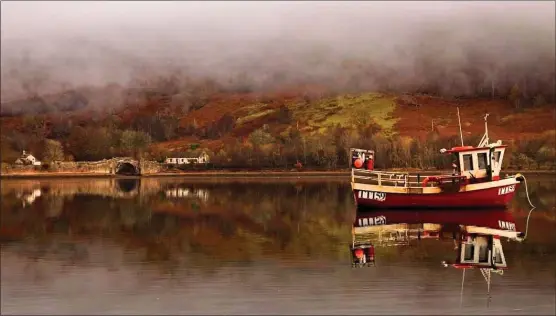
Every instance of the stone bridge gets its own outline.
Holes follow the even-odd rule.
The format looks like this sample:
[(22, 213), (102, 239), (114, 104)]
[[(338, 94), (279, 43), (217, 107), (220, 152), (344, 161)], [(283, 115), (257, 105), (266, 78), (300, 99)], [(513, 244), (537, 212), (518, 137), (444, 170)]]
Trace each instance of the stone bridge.
[(147, 174), (153, 174), (161, 171), (163, 167), (162, 165), (154, 161), (148, 161), (144, 160), (142, 161), (129, 157), (117, 157), (112, 159), (90, 162), (59, 162), (52, 166), (53, 170), (65, 172), (83, 172), (110, 175), (120, 175), (137, 176)]
[[(104, 175), (123, 175), (138, 176), (148, 174), (156, 174), (164, 169), (163, 165), (155, 161), (139, 160), (129, 157), (116, 157), (111, 159), (106, 159), (99, 161), (58, 162), (54, 162), (49, 166), (50, 171), (73, 173), (86, 173)], [(36, 166), (25, 166), (11, 165), (7, 167), (2, 165), (2, 174), (32, 174), (37, 173)]]

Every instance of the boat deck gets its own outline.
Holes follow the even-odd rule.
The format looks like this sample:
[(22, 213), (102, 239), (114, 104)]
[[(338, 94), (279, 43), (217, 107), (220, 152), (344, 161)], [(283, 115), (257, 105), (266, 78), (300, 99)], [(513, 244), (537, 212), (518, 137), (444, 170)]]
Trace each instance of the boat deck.
[[(451, 184), (459, 186), (467, 181), (466, 177), (458, 175), (455, 176), (449, 173), (433, 174), (426, 174), (403, 172), (391, 172), (371, 170), (359, 169), (352, 168), (351, 175), (351, 182), (355, 183), (375, 185), (408, 188), (439, 187), (439, 184)], [(441, 177), (440, 182), (422, 182), (428, 177)]]

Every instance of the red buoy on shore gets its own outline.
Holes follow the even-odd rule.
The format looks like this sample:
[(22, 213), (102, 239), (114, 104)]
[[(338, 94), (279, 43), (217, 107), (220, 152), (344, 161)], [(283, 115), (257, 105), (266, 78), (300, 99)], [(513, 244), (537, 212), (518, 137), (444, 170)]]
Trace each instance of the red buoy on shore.
[(373, 159), (369, 159), (367, 163), (367, 170), (374, 170), (374, 161)]

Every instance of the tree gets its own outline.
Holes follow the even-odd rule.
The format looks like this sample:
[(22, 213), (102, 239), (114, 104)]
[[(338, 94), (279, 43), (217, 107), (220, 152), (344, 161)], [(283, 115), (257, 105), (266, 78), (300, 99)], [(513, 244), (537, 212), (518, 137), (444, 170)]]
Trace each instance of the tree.
[(11, 144), (11, 140), (7, 137), (3, 135), (1, 136), (0, 137), (0, 153), (1, 161), (4, 162), (13, 163), (16, 159), (20, 157), (21, 153), (21, 151), (16, 151)]
[(547, 102), (543, 95), (542, 94), (538, 94), (534, 99), (534, 105), (537, 107), (541, 107), (547, 104)]
[(135, 157), (140, 156), (143, 152), (150, 144), (152, 140), (150, 135), (144, 132), (129, 130), (127, 130), (122, 133), (120, 140), (121, 147), (127, 154), (131, 154)]
[(515, 84), (510, 91), (509, 98), (514, 104), (515, 108), (518, 109), (520, 108), (520, 102), (522, 94), (517, 84)]
[(41, 139), (45, 137), (47, 137), (46, 136), (48, 132), (47, 123), (45, 119), (43, 117), (39, 116), (24, 116), (23, 121), (24, 129), (28, 131), (34, 136)]
[(277, 113), (277, 119), (279, 123), (284, 124), (289, 124), (292, 118), (292, 114), (289, 108), (284, 104), (282, 104), (279, 108), (278, 112)]
[(72, 127), (70, 136), (68, 140), (68, 148), (76, 160), (97, 160), (110, 157), (111, 155), (111, 148), (113, 145), (113, 141), (112, 136), (106, 128), (99, 128), (89, 127), (85, 128), (77, 126), (73, 128)]
[(64, 160), (64, 153), (62, 145), (59, 141), (54, 140), (50, 139), (46, 139), (45, 142), (44, 149), (44, 153), (43, 160), (47, 162), (62, 161)]
[(263, 129), (257, 129), (249, 135), (249, 141), (256, 146), (262, 146), (266, 144), (270, 144), (274, 142), (275, 141), (274, 137)]

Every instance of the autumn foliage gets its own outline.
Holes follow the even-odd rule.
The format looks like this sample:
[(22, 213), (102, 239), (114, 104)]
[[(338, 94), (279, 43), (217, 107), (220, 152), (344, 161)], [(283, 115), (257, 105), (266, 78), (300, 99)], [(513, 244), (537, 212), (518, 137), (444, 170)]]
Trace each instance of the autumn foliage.
[(301, 86), (281, 90), (245, 92), (227, 89), (209, 80), (182, 86), (162, 80), (130, 91), (122, 90), (120, 97), (121, 105), (107, 108), (97, 107), (72, 94), (79, 104), (74, 107), (68, 104), (72, 99), (64, 95), (63, 111), (47, 106), (49, 101), (58, 104), (53, 96), (42, 100), (43, 108), (55, 110), (26, 113), (20, 112), (2, 117), (1, 149), (3, 162), (13, 162), (22, 150), (32, 151), (41, 159), (96, 160), (118, 156), (131, 156), (162, 161), (167, 157), (197, 155), (203, 151), (210, 155), (212, 168), (333, 169), (349, 168), (348, 151), (350, 147), (371, 148), (376, 151), (376, 168), (444, 168), (446, 163), (439, 154), (439, 149), (459, 145), (456, 107), (460, 108), (465, 141), (475, 146), (484, 131), (483, 115), (489, 113), (489, 132), (493, 141), (500, 139), (510, 147), (513, 157), (505, 160), (511, 167), (537, 169), (554, 168), (555, 153), (554, 134), (556, 113), (553, 106), (540, 97), (526, 98), (515, 86), (506, 97), (468, 98), (451, 98), (424, 94), (360, 93), (345, 94), (335, 93), (320, 86)]

